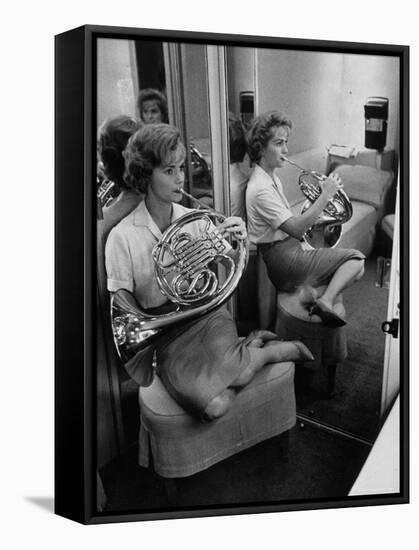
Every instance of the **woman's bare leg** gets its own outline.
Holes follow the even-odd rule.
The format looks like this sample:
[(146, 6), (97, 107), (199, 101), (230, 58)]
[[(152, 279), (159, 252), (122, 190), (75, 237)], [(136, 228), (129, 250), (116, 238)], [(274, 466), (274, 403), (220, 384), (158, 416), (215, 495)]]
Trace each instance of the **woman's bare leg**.
[(364, 260), (353, 259), (347, 261), (337, 269), (325, 291), (320, 299), (323, 304), (332, 309), (336, 299), (337, 295), (341, 293), (346, 288), (362, 278), (364, 271)]
[(308, 361), (313, 360), (313, 356), (308, 348), (302, 342), (286, 341), (269, 341), (261, 348), (257, 348), (249, 347), (250, 357), (250, 361), (248, 365), (232, 383), (230, 387), (237, 388), (245, 386), (252, 380), (256, 373), (269, 363), (292, 361)]
[(291, 361), (312, 360), (313, 356), (306, 346), (302, 342), (296, 341), (287, 341), (271, 340), (265, 342), (263, 347), (248, 346), (250, 354), (250, 361), (248, 365), (232, 383), (228, 388), (212, 399), (206, 408), (203, 417), (204, 421), (212, 421), (226, 414), (230, 408), (236, 394), (236, 391), (250, 383), (256, 373), (269, 363)]

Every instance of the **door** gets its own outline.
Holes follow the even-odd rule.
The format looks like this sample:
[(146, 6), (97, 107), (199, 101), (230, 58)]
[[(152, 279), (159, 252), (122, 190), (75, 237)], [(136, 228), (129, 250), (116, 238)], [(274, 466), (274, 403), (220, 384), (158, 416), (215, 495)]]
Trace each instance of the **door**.
[(398, 394), (400, 389), (400, 367), (404, 368), (406, 366), (400, 364), (400, 341), (403, 328), (400, 317), (400, 248), (399, 239), (400, 233), (399, 210), (399, 191), (397, 193), (392, 258), (392, 263), (390, 279), (390, 292), (386, 325), (382, 327), (387, 329), (386, 335), (383, 379), (381, 409), (382, 418), (388, 411)]

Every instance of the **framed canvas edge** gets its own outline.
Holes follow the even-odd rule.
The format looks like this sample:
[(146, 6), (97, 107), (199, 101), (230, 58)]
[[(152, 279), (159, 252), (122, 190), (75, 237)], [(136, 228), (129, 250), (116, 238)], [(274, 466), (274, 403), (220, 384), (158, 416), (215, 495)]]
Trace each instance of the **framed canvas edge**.
[[(85, 421), (85, 400), (84, 313), (84, 218), (83, 211), (85, 188), (83, 164), (86, 155), (83, 129), (85, 76), (84, 71), (84, 55), (85, 49), (83, 28), (75, 30), (55, 38), (55, 389), (55, 469), (54, 473), (55, 493), (55, 513), (80, 522), (85, 522), (85, 463), (84, 459)], [(79, 102), (69, 107), (77, 96)]]
[[(409, 368), (401, 368), (400, 465), (400, 492), (395, 494), (371, 495), (320, 500), (277, 503), (261, 503), (188, 509), (117, 513), (96, 512), (95, 486), (96, 480), (94, 447), (95, 443), (94, 354), (95, 317), (94, 204), (92, 186), (94, 166), (92, 162), (95, 138), (93, 105), (95, 88), (93, 70), (95, 59), (94, 43), (96, 38), (128, 37), (169, 39), (179, 41), (259, 46), (324, 51), (398, 56), (401, 61), (400, 83), (401, 97), (400, 168), (401, 244), (401, 328), (402, 343), (400, 351), (401, 365), (409, 365), (409, 208), (409, 45), (378, 44), (223, 34), (169, 30), (85, 25), (55, 36), (56, 50), (56, 146), (55, 191), (56, 195), (55, 242), (56, 258), (55, 262), (56, 306), (55, 412), (56, 464), (55, 474), (56, 500), (55, 513), (84, 524), (188, 518), (243, 514), (401, 504), (409, 503)], [(57, 45), (64, 40), (82, 41), (82, 47), (77, 54), (83, 66), (77, 86), (83, 97), (83, 114), (75, 120), (75, 134), (83, 136), (83, 152), (72, 150), (70, 156), (75, 165), (74, 172), (64, 175), (60, 172), (60, 118), (57, 97), (70, 94), (68, 90), (60, 89), (57, 79), (60, 64), (57, 59)], [(63, 266), (68, 264), (60, 245), (73, 239), (81, 225), (83, 229), (76, 243), (83, 253), (74, 259), (71, 271), (78, 281), (83, 281), (76, 315), (73, 309), (65, 314), (59, 298), (63, 283)], [(81, 188), (76, 191), (82, 196), (81, 206), (73, 190), (70, 204), (76, 205), (71, 224), (61, 227), (58, 218), (68, 206), (60, 195), (63, 187), (74, 185), (74, 173), (81, 177)], [(66, 327), (80, 323), (80, 310), (84, 333), (74, 343), (74, 351), (84, 360), (77, 364), (72, 363), (73, 355), (63, 354), (66, 341), (61, 332), (63, 322)], [(72, 483), (63, 480), (63, 471), (67, 466), (72, 472)], [(63, 428), (71, 417), (70, 434)], [(67, 450), (66, 457), (61, 456), (63, 447)], [(66, 127), (67, 141), (72, 136)], [(74, 50), (66, 53), (74, 58)], [(73, 398), (70, 403), (69, 392)]]
[(220, 33), (212, 32), (205, 32), (165, 29), (161, 29), (126, 27), (118, 27), (102, 25), (86, 25), (79, 28), (84, 28), (87, 36), (120, 37), (129, 38), (129, 36), (137, 38), (149, 38), (170, 39), (176, 42), (193, 42), (226, 45), (250, 45), (255, 48), (259, 44), (266, 47), (283, 48), (289, 47), (295, 50), (312, 50), (325, 51), (330, 50), (334, 51), (368, 53), (372, 55), (376, 52), (382, 55), (393, 55), (410, 49), (408, 45), (401, 44), (340, 41), (288, 37), (282, 36), (270, 36)]

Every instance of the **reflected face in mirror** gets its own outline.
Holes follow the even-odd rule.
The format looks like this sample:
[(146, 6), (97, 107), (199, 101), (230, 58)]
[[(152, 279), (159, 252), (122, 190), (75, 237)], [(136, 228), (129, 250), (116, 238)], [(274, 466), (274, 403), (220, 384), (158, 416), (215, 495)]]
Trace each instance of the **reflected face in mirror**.
[(271, 130), (271, 136), (272, 136), (261, 153), (260, 165), (266, 172), (271, 173), (276, 168), (280, 168), (284, 163), (283, 157), (288, 153), (288, 147), (287, 147), (290, 130), (288, 126), (282, 126), (273, 127)]
[(141, 117), (144, 123), (147, 124), (155, 123), (159, 123), (163, 122), (163, 115), (159, 106), (157, 100), (147, 100), (143, 102), (142, 107)]

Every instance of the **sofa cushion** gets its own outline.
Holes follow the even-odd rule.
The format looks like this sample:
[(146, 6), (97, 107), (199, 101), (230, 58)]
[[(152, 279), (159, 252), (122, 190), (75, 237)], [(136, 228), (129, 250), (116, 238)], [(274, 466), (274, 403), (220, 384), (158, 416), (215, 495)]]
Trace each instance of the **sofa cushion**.
[(342, 229), (343, 234), (353, 231), (358, 226), (365, 224), (375, 226), (376, 222), (376, 211), (372, 206), (362, 202), (354, 200), (350, 202), (352, 202), (353, 210), (353, 214), (350, 220), (343, 224)]
[(355, 165), (340, 165), (333, 171), (340, 175), (344, 186), (344, 190), (351, 199), (361, 201), (370, 205), (377, 209), (383, 205), (386, 193), (390, 186), (393, 178), (393, 173), (390, 171), (386, 171), (367, 166)]
[(389, 238), (393, 239), (394, 231), (395, 218), (395, 214), (387, 214), (383, 219), (381, 225), (382, 228)]
[(378, 217), (377, 210), (369, 204), (357, 201), (352, 201), (353, 209), (353, 215), (351, 219), (342, 226), (342, 236), (338, 246), (341, 248), (355, 248), (367, 256), (371, 253), (375, 237), (375, 229)]
[[(375, 208), (367, 203), (354, 200), (352, 201), (353, 210), (353, 214), (350, 220), (342, 225), (342, 236), (337, 247), (344, 248), (354, 248), (360, 251), (367, 256), (371, 253), (371, 251), (375, 235), (375, 229), (378, 214)], [(300, 214), (304, 201), (301, 202), (293, 206), (291, 209), (294, 214)]]

